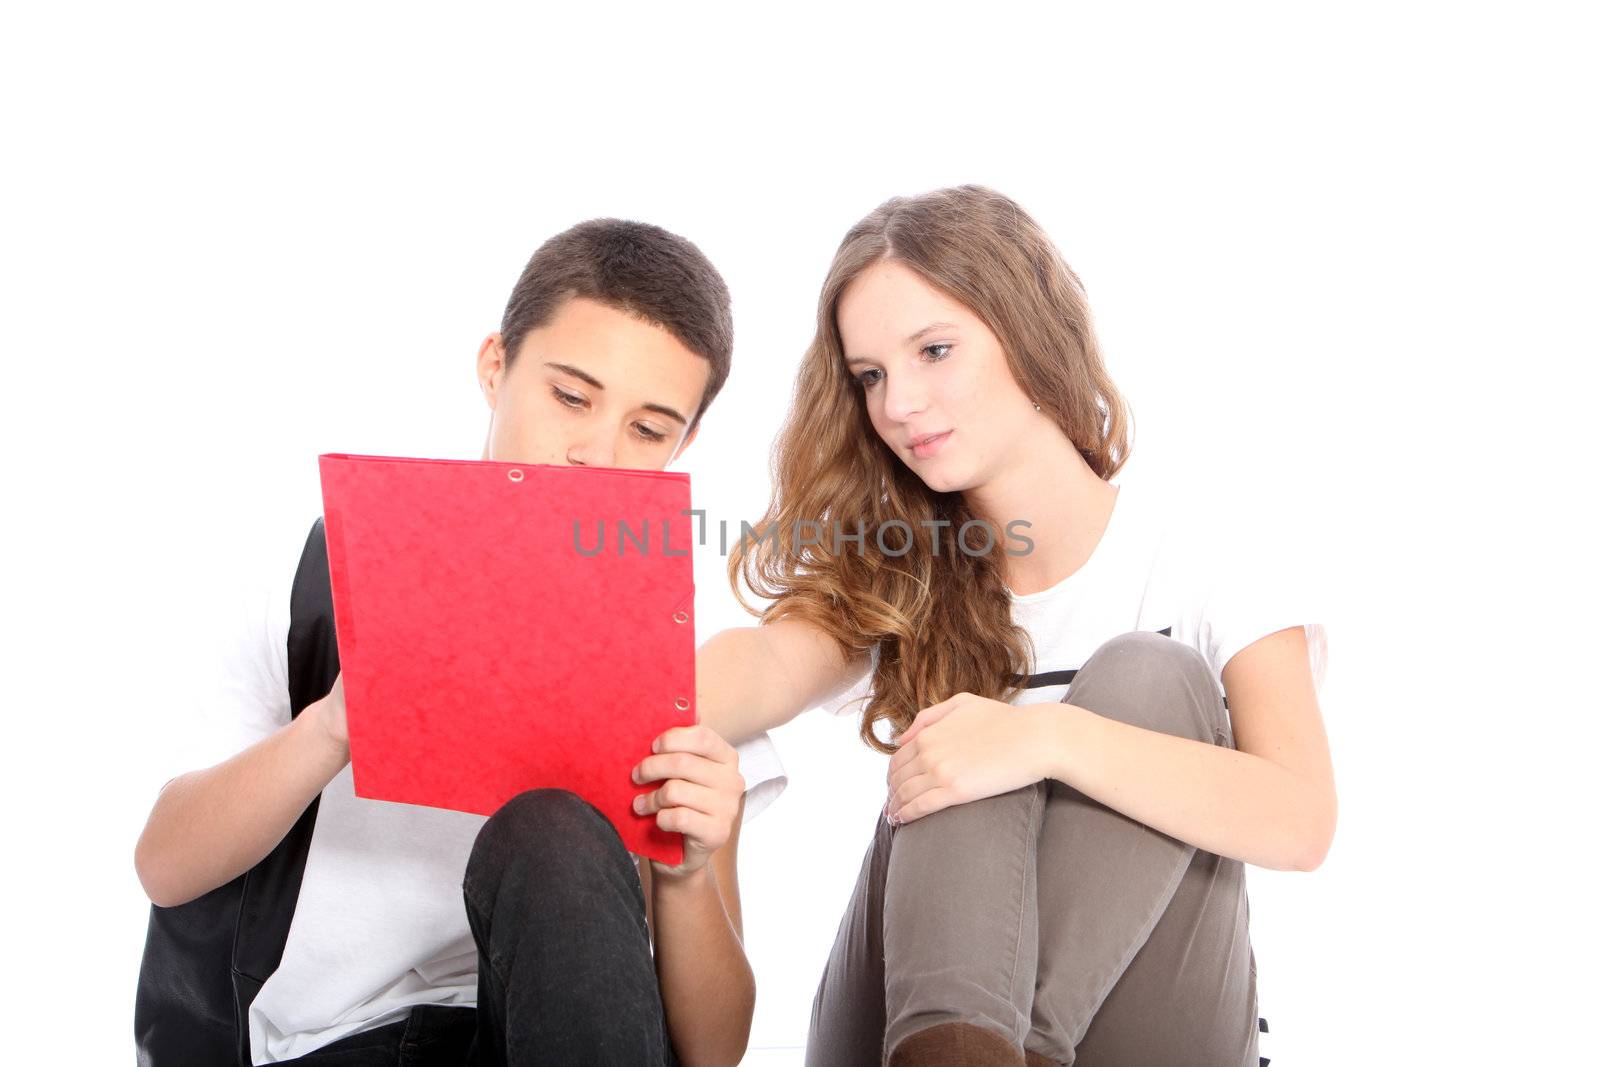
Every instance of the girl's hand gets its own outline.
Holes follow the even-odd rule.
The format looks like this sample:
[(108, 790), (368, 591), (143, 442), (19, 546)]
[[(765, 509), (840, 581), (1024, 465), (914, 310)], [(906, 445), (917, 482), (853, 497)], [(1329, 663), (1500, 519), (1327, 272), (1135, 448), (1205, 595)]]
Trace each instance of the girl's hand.
[(634, 809), (639, 814), (655, 814), (660, 829), (684, 834), (684, 859), (679, 867), (669, 867), (652, 860), (652, 873), (672, 878), (703, 869), (710, 855), (728, 841), (745, 789), (735, 749), (707, 725), (670, 728), (657, 737), (651, 746), (654, 753), (632, 769), (635, 783), (665, 780), (658, 789), (635, 798)]
[(899, 741), (899, 749), (890, 761), (885, 815), (891, 823), (904, 824), (947, 807), (1009, 792), (1048, 777), (1051, 740), (1047, 715), (1061, 705), (1042, 704), (1016, 706), (963, 692), (920, 711)]

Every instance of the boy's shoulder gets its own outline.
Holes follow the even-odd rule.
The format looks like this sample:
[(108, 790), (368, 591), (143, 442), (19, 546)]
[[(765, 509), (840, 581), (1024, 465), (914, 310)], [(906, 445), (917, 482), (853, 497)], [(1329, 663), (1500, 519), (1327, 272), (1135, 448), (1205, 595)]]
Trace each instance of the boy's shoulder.
[(161, 739), (150, 770), (155, 790), (180, 774), (220, 763), (290, 721), (287, 639), (295, 573), (317, 514), (287, 516), (253, 528), (231, 546), (231, 568), (216, 580), (219, 588), (195, 591), (190, 600), (205, 617), (197, 619), (192, 647), (172, 684), (165, 714), (155, 727)]

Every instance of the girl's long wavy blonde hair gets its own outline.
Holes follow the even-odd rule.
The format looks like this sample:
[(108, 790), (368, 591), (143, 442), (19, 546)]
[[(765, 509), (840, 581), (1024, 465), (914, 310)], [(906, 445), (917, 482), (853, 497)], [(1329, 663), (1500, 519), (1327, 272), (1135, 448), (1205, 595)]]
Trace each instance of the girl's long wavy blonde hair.
[[(847, 232), (836, 253), (819, 297), (816, 333), (803, 358), (788, 415), (772, 449), (773, 496), (764, 515), (730, 554), (728, 574), (736, 599), (764, 622), (800, 619), (829, 634), (850, 657), (879, 645), (879, 659), (860, 725), (862, 741), (883, 753), (895, 750), (874, 729), (886, 720), (894, 738), (907, 729), (917, 711), (962, 691), (1008, 701), (1032, 669), (1033, 653), (1025, 631), (1014, 625), (996, 546), (981, 554), (933, 548), (929, 524), (944, 519), (952, 532), (975, 518), (961, 494), (932, 491), (885, 446), (872, 425), (863, 394), (846, 368), (835, 312), (842, 292), (868, 265), (893, 258), (975, 313), (998, 338), (1016, 383), (1058, 425), (1097, 475), (1108, 480), (1126, 463), (1132, 414), (1107, 375), (1096, 343), (1082, 284), (1035, 221), (1012, 200), (984, 186), (964, 185), (886, 201)], [(756, 594), (774, 601), (758, 612), (740, 594), (740, 576)], [(882, 540), (892, 551), (911, 541), (901, 556), (879, 553), (877, 531), (893, 519), (906, 524), (885, 530)]]

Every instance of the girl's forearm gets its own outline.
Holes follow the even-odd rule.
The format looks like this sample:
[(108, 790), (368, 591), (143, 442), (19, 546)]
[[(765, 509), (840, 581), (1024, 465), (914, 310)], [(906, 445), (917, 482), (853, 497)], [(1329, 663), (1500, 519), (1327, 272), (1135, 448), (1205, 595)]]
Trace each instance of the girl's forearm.
[(725, 907), (711, 863), (689, 874), (669, 876), (658, 872), (651, 877), (656, 967), (668, 1025), (675, 1049), (684, 1067), (735, 1067), (746, 1052), (754, 1006), (755, 984), (752, 970)]
[(767, 645), (758, 627), (739, 627), (721, 631), (701, 644), (695, 654), (696, 705), (698, 720), (708, 725), (731, 743), (739, 744), (759, 734), (772, 714), (766, 706), (783, 693), (781, 686), (776, 684), (770, 664), (766, 663)]
[(1216, 745), (1133, 726), (1074, 705), (1052, 705), (1040, 723), (1049, 736), (1050, 776), (1135, 820), (1203, 850), (1270, 869), (1310, 871), (1319, 865), (1331, 841), (1335, 815), (1325, 790), (1287, 769), (1261, 757)]
[(809, 623), (796, 619), (782, 619), (776, 622), (721, 631), (700, 646), (696, 654), (697, 709), (700, 720), (735, 745), (790, 721), (799, 714), (844, 692), (870, 668), (869, 653), (844, 654), (835, 639)]

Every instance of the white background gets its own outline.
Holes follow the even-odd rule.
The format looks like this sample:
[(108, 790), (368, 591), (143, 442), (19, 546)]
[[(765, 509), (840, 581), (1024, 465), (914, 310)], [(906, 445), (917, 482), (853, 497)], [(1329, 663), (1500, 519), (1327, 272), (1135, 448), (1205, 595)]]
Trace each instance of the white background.
[[(973, 180), (1012, 195), (1042, 223), (1085, 281), (1108, 362), (1139, 420), (1127, 480), (1205, 480), (1239, 517), (1288, 521), (1331, 645), (1323, 703), (1341, 795), (1338, 839), (1316, 873), (1249, 872), (1267, 1051), (1276, 1065), (1576, 1060), (1594, 990), (1595, 927), (1587, 877), (1592, 830), (1594, 530), (1595, 42), (1571, 5), (1100, 5), (1043, 13), (993, 4), (788, 10), (610, 6), (590, 13), (329, 6), (60, 5), (7, 12), (0, 34), (6, 485), (4, 993), (6, 1062), (126, 1063), (146, 906), (131, 865), (165, 725), (203, 699), (189, 658), (231, 608), (229, 583), (283, 518), (319, 508), (315, 455), (326, 450), (477, 459), (488, 420), (472, 363), (525, 259), (544, 238), (587, 216), (639, 217), (690, 236), (721, 268), (736, 299), (734, 374), (683, 461), (702, 507), (753, 519), (766, 499), (766, 449), (784, 409), (829, 257), (848, 226), (888, 196)], [(881, 797), (882, 760), (853, 742), (853, 723), (812, 713), (778, 733), (790, 790), (748, 830), (742, 876), (759, 991), (751, 1064), (799, 1063), (812, 992)], [(697, 557), (700, 636), (749, 621), (732, 602), (714, 553)]]

